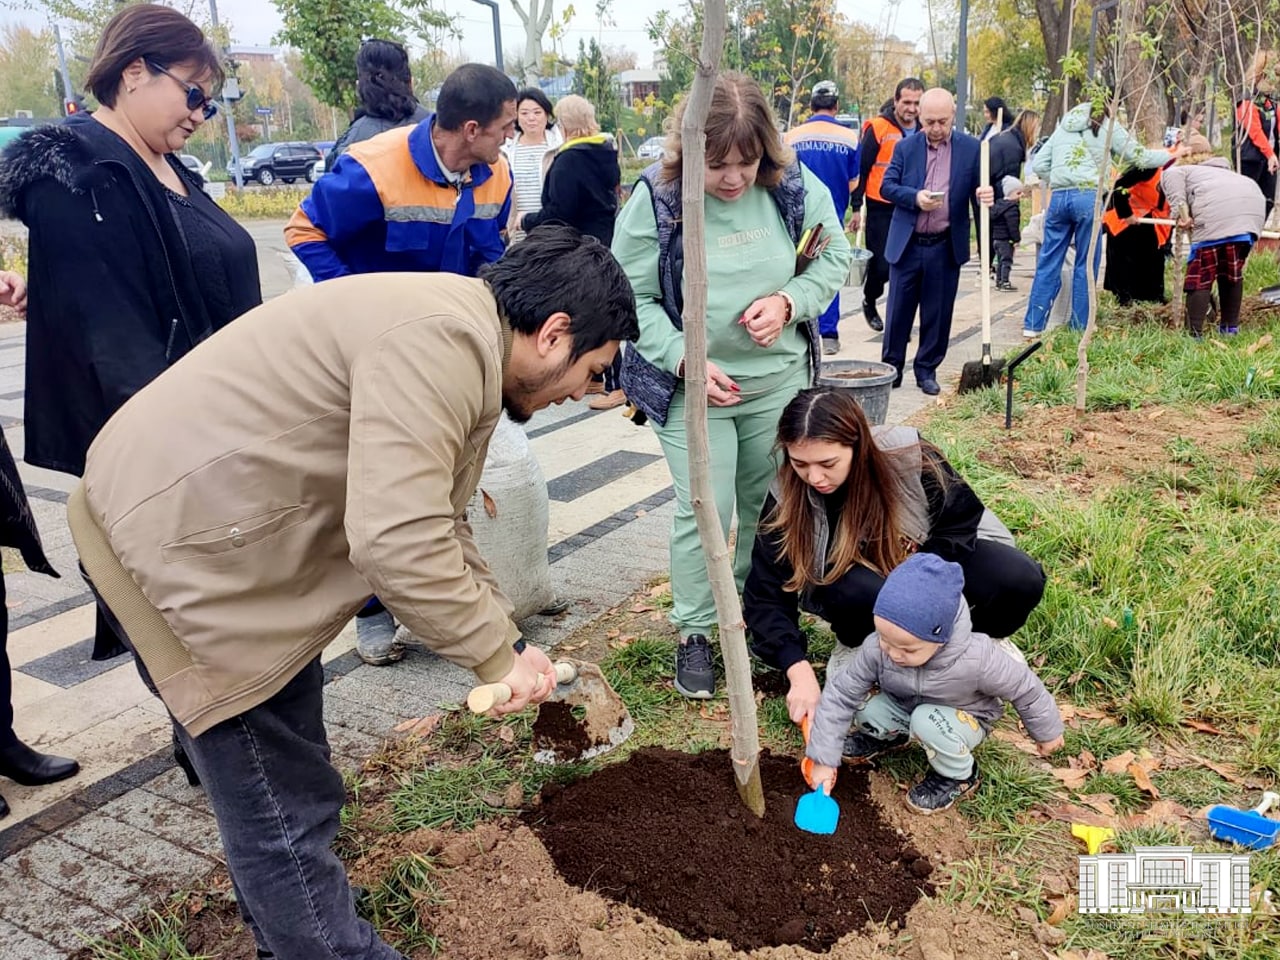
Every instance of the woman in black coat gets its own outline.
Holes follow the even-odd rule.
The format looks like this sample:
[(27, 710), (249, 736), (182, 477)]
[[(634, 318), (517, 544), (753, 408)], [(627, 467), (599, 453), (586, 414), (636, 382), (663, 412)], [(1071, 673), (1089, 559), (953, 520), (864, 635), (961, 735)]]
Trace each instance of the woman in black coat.
[[(38, 753), (18, 739), (13, 729), (12, 688), (11, 669), (7, 654), (8, 619), (3, 576), (0, 571), (0, 775), (26, 786), (44, 785), (71, 777), (80, 770), (75, 760)], [(0, 545), (15, 547), (19, 550), (29, 570), (57, 577), (57, 573), (47, 561), (27, 498), (6, 440), (0, 431)], [(25, 312), (26, 298), (25, 283), (19, 275), (0, 270), (0, 303)], [(10, 807), (0, 795), (0, 819), (8, 815)]]
[[(217, 111), (210, 94), (223, 77), (220, 57), (195, 24), (170, 7), (142, 4), (126, 7), (109, 22), (98, 42), (87, 83), (102, 107), (92, 115), (76, 115), (61, 124), (34, 128), (8, 146), (0, 160), (0, 214), (17, 217), (27, 225), (30, 299), (26, 358), (25, 459), (33, 465), (80, 476), (88, 447), (107, 419), (130, 397), (213, 332), (262, 301), (253, 239), (205, 194), (176, 156), (193, 132)], [(100, 616), (93, 658), (102, 659), (125, 652)]]
[[(193, 133), (217, 112), (211, 94), (223, 77), (220, 56), (195, 24), (171, 7), (141, 3), (124, 8), (104, 27), (86, 81), (101, 107), (91, 116), (77, 114), (61, 124), (34, 128), (9, 145), (0, 159), (0, 214), (19, 218), (28, 226), (28, 280), (30, 299), (26, 350), (25, 459), (33, 465), (80, 476), (89, 446), (104, 423), (125, 401), (216, 330), (262, 302), (253, 238), (203, 192), (177, 156)], [(93, 660), (109, 659), (126, 651), (101, 612), (97, 615)]]

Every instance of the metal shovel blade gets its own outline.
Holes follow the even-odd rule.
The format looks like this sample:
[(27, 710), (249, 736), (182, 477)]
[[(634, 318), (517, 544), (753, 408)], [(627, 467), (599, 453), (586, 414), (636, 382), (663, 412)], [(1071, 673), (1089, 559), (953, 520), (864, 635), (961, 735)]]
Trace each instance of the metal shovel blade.
[(625, 704), (608, 682), (596, 664), (578, 661), (562, 661), (573, 666), (574, 678), (566, 683), (559, 683), (549, 698), (541, 705), (538, 719), (533, 728), (535, 762), (551, 764), (583, 762), (611, 751), (626, 740), (634, 730), (634, 724)]
[(827, 835), (833, 834), (837, 827), (840, 811), (837, 803), (825, 791), (820, 784), (815, 790), (800, 797), (798, 801), (794, 817), (795, 826), (812, 834)]

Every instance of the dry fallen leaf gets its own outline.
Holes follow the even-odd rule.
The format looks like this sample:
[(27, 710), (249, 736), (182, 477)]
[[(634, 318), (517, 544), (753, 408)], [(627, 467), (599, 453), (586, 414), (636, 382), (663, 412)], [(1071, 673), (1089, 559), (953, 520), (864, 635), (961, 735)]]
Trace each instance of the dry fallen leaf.
[(1052, 768), (1049, 772), (1069, 789), (1073, 790), (1078, 788), (1089, 778), (1089, 771), (1085, 770), (1068, 768)]
[(1112, 825), (1111, 819), (1090, 808), (1072, 803), (1063, 803), (1056, 806), (1044, 808), (1046, 813), (1054, 820), (1066, 823), (1078, 823), (1090, 826), (1106, 827)]
[(1192, 819), (1193, 815), (1186, 807), (1174, 801), (1162, 799), (1154, 802), (1146, 810), (1125, 819), (1128, 826), (1140, 826), (1181, 825)]
[(1191, 718), (1183, 719), (1182, 725), (1203, 733), (1215, 735), (1222, 735), (1222, 731), (1210, 723)]
[(1127, 767), (1127, 771), (1133, 778), (1139, 788), (1154, 798), (1159, 799), (1160, 795), (1159, 791), (1151, 781), (1148, 771), (1139, 763), (1136, 762), (1131, 764)]
[(1246, 354), (1252, 355), (1269, 345), (1273, 342), (1273, 338), (1271, 334), (1266, 334), (1246, 348)]
[(648, 592), (649, 597), (657, 597), (665, 595), (670, 592), (670, 582), (664, 582), (653, 586)]
[(1051, 899), (1049, 901), (1053, 908), (1045, 922), (1054, 927), (1060, 926), (1074, 908), (1075, 900), (1074, 896), (1068, 895), (1067, 897)]
[(481, 491), (485, 513), (491, 518), (496, 518), (498, 511), (496, 503), (490, 494), (486, 491), (482, 489)]
[(509, 744), (514, 743), (516, 738), (514, 730), (510, 726), (504, 725), (499, 728), (497, 732), (498, 738), (502, 741)]
[(1034, 742), (1020, 731), (999, 727), (994, 730), (992, 735), (996, 738), (1031, 756), (1039, 756), (1038, 750)]
[(1083, 794), (1078, 797), (1081, 803), (1095, 810), (1100, 814), (1107, 817), (1116, 817), (1116, 812), (1114, 805), (1115, 796), (1109, 794)]
[(1098, 762), (1094, 754), (1087, 749), (1083, 749), (1079, 755), (1080, 766), (1082, 769), (1093, 770), (1097, 768)]
[(638, 614), (652, 612), (656, 610), (655, 606), (641, 603), (637, 603), (630, 608), (630, 612), (634, 614)]
[(1119, 625), (1118, 621), (1110, 617), (1105, 616), (1101, 618), (1104, 625), (1111, 629), (1117, 629)]
[(1104, 773), (1116, 774), (1124, 772), (1127, 768), (1135, 759), (1135, 755), (1133, 751), (1125, 751), (1125, 752), (1102, 762), (1101, 767)]

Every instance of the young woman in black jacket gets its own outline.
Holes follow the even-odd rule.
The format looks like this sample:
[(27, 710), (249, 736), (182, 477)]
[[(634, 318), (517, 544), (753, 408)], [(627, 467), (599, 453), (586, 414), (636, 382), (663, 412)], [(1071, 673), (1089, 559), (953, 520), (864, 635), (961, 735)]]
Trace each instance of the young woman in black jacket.
[(785, 672), (789, 681), (788, 710), (794, 723), (812, 714), (821, 693), (798, 620), (801, 608), (829, 621), (839, 643), (826, 669), (831, 676), (874, 629), (872, 609), (886, 576), (910, 554), (927, 551), (962, 566), (974, 631), (1005, 639), (1022, 626), (1043, 595), (1045, 577), (1040, 564), (1014, 546), (1012, 536), (938, 451), (910, 427), (871, 427), (857, 402), (841, 389), (815, 388), (801, 391), (782, 412), (777, 439), (783, 462), (763, 508), (744, 593), (744, 611), (753, 652), (768, 665)]

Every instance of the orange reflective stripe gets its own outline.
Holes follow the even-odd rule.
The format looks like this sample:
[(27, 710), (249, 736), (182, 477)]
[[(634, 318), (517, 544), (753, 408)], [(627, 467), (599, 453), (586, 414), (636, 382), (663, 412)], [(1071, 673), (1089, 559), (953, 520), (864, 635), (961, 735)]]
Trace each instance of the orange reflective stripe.
[(284, 230), (284, 234), (288, 247), (294, 248), (302, 244), (313, 242), (327, 242), (328, 238), (324, 231), (314, 225), (300, 206), (295, 211)]

